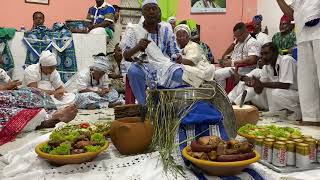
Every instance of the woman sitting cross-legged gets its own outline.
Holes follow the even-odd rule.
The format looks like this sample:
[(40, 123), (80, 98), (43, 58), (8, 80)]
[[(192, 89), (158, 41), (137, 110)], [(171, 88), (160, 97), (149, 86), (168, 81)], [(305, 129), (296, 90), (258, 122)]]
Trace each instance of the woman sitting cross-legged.
[(77, 85), (78, 93), (76, 103), (78, 108), (85, 109), (96, 109), (114, 106), (121, 103), (118, 102), (119, 96), (117, 91), (109, 88), (110, 81), (108, 77), (109, 66), (107, 57), (103, 54), (99, 54), (93, 58), (95, 58), (93, 65), (79, 73), (76, 81)]

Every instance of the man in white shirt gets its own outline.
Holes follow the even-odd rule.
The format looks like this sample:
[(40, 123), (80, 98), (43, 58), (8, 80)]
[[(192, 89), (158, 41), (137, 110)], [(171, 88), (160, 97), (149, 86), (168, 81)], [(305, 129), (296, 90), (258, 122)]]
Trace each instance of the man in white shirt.
[(262, 22), (263, 18), (262, 15), (258, 15), (254, 16), (252, 23), (253, 22), (254, 31), (253, 32), (255, 36), (256, 39), (260, 45), (261, 46), (262, 46), (267, 43), (270, 42), (271, 42), (271, 38), (266, 34), (262, 32)]
[(280, 56), (278, 50), (278, 49), (274, 43), (268, 43), (263, 45), (261, 51), (261, 55), (262, 59), (265, 64), (263, 67), (260, 79), (253, 77), (246, 81), (246, 85), (254, 88), (255, 93), (262, 95), (266, 93), (269, 108), (269, 112), (263, 114), (266, 116), (286, 115), (286, 111), (280, 111), (283, 110), (288, 110), (294, 112), (288, 116), (288, 120), (301, 120), (302, 115), (301, 114), (297, 84), (297, 69), (296, 60), (289, 56)]
[(227, 59), (220, 61), (220, 65), (222, 68), (216, 70), (215, 73), (215, 79), (223, 86), (225, 86), (225, 80), (230, 77), (231, 77), (232, 73), (232, 69), (237, 66), (244, 64), (248, 66), (240, 68), (239, 69), (239, 73), (244, 75), (245, 74), (249, 73), (251, 70), (255, 69), (257, 62), (258, 58), (260, 55), (260, 46), (256, 39), (251, 36), (247, 30), (246, 26), (243, 22), (236, 24), (233, 30), (234, 34), (234, 36), (236, 39), (236, 43), (233, 49), (233, 51), (231, 55), (231, 59)]
[(276, 0), (284, 14), (292, 18), (294, 17), (296, 27), (296, 31), (298, 50), (298, 68), (299, 76), (298, 74), (299, 93), (302, 112), (303, 122), (313, 122), (319, 124), (320, 122), (320, 81), (320, 50), (320, 0), (293, 0), (293, 1), (290, 7), (284, 0)]

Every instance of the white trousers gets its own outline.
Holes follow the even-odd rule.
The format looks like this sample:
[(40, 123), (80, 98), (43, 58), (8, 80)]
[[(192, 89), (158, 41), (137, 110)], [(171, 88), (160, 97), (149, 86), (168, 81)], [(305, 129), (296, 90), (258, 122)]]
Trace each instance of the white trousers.
[[(225, 88), (226, 84), (226, 79), (231, 77), (232, 76), (234, 67), (226, 67), (224, 68), (216, 69), (215, 72), (215, 76), (214, 76), (216, 81), (224, 88)], [(251, 71), (256, 68), (252, 67), (242, 67), (244, 68), (239, 68), (238, 72), (239, 74), (244, 75), (251, 72)]]
[(216, 69), (215, 72), (215, 76), (214, 76), (216, 81), (224, 88), (226, 87), (226, 79), (230, 77), (231, 77), (232, 73), (232, 69), (234, 68), (230, 67), (226, 67), (224, 68)]
[(255, 93), (254, 89), (251, 87), (246, 86), (244, 82), (242, 81), (240, 81), (228, 95), (228, 99), (229, 98), (231, 102), (236, 103), (234, 104), (239, 105), (241, 100), (242, 95), (245, 89), (246, 91), (247, 89), (247, 94), (244, 102), (248, 102), (250, 101), (256, 106), (261, 109), (268, 110), (268, 103), (266, 95), (266, 93), (259, 94)]
[(302, 117), (303, 121), (316, 122), (320, 122), (320, 86), (319, 88), (320, 82), (320, 40), (315, 40), (311, 41), (303, 42), (298, 44), (298, 82), (300, 102), (302, 111)]

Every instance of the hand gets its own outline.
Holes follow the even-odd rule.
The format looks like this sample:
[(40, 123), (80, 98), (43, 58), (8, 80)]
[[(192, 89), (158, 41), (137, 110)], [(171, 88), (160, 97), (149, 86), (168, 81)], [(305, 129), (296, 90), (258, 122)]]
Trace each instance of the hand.
[(141, 51), (145, 51), (145, 50), (151, 41), (147, 39), (141, 39), (137, 45), (138, 49)]
[(110, 89), (106, 88), (98, 90), (97, 94), (102, 97), (106, 95), (106, 94), (110, 92)]
[(233, 67), (231, 71), (229, 72), (232, 74), (233, 74), (235, 82), (239, 82), (241, 80), (241, 76)]
[(22, 84), (22, 82), (18, 80), (13, 80), (15, 81), (9, 81), (7, 85), (7, 88), (5, 89), (9, 90), (18, 89), (16, 88)]
[(60, 98), (61, 100), (64, 95), (64, 90), (58, 90), (53, 93), (53, 94), (55, 98), (59, 100)]
[(247, 86), (255, 88), (254, 89), (254, 90), (257, 94), (261, 94), (263, 90), (264, 87), (263, 86), (262, 82), (257, 78), (253, 76), (250, 81), (245, 82)]
[(219, 61), (220, 66), (224, 68), (225, 67), (231, 67), (231, 63), (232, 65), (231, 60), (232, 59), (223, 59)]
[(176, 63), (181, 64), (183, 60), (181, 55), (178, 55), (176, 61)]

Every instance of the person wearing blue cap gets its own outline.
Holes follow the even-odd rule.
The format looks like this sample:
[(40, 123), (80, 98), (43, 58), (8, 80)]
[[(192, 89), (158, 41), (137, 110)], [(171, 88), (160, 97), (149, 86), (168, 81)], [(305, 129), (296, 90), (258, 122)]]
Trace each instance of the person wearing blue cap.
[(134, 95), (140, 105), (146, 103), (146, 91), (147, 85), (156, 84), (168, 88), (173, 88), (181, 85), (183, 81), (182, 76), (183, 72), (181, 62), (182, 57), (181, 57), (179, 48), (177, 46), (176, 39), (170, 24), (166, 22), (160, 22), (159, 19), (161, 12), (157, 0), (145, 0), (142, 4), (142, 13), (145, 20), (138, 24), (130, 24), (128, 25), (124, 36), (120, 44), (120, 46), (123, 51), (123, 56), (126, 61), (133, 61), (137, 58), (147, 55), (147, 63), (132, 63), (127, 73), (128, 79)]
[(252, 21), (254, 29), (253, 32), (253, 34), (260, 45), (261, 46), (262, 46), (267, 43), (271, 42), (271, 39), (268, 35), (263, 32), (262, 31), (262, 23), (263, 19), (262, 15), (258, 15), (254, 16)]

